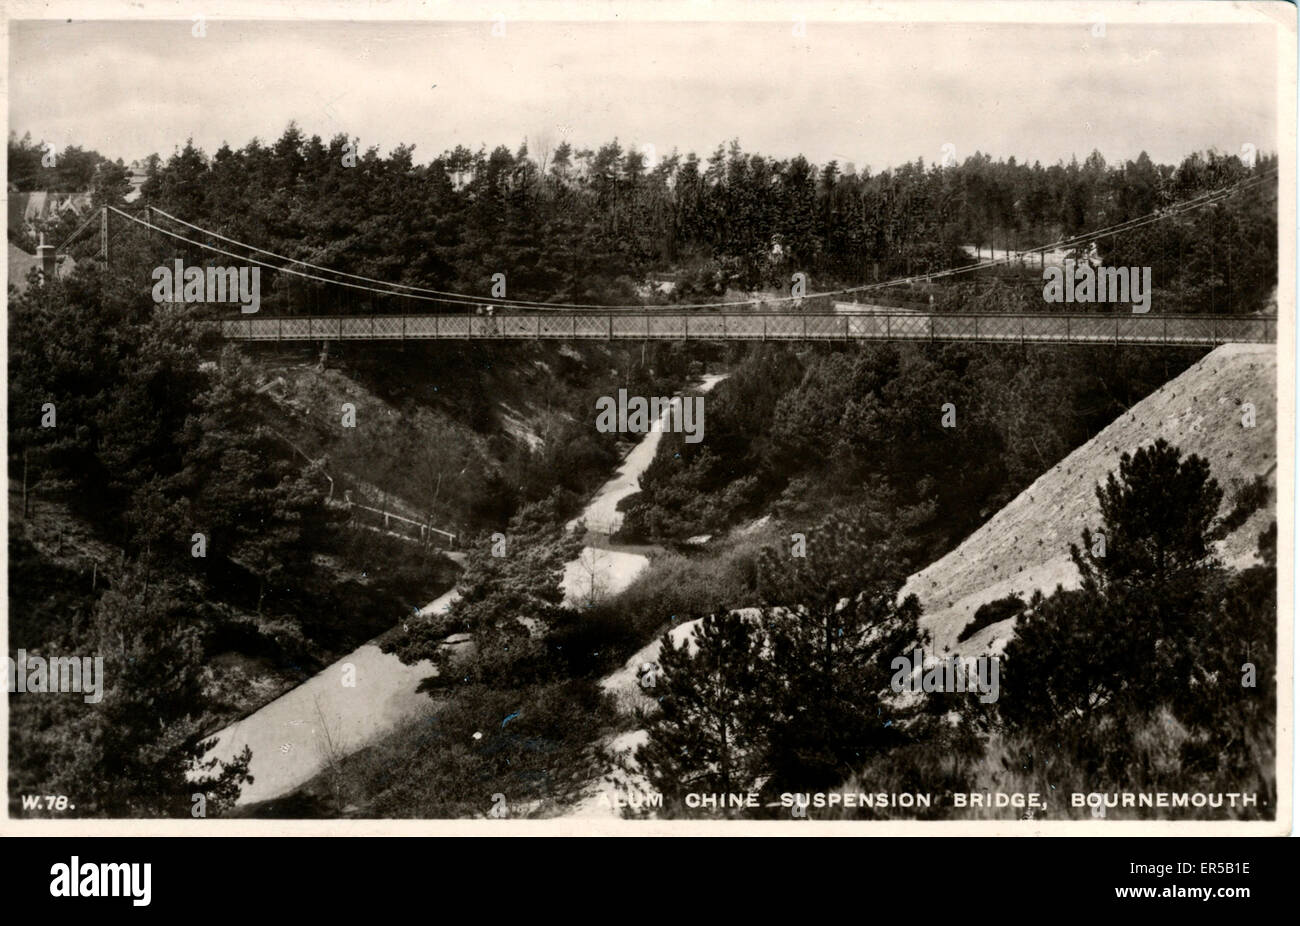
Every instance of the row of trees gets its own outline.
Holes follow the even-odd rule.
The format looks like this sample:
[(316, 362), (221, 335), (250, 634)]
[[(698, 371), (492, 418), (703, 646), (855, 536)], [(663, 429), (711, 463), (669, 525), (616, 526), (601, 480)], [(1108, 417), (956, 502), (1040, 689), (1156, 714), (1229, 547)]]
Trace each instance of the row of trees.
[[(957, 266), (967, 260), (962, 245), (1020, 249), (1130, 220), (1200, 194), (1266, 175), (1277, 167), (1275, 155), (1250, 163), (1214, 152), (1192, 154), (1179, 165), (1156, 165), (1144, 152), (1135, 160), (1109, 166), (1100, 154), (1044, 167), (974, 153), (957, 165), (927, 167), (921, 160), (876, 172), (746, 152), (736, 140), (703, 158), (674, 151), (658, 160), (612, 141), (590, 150), (564, 144), (545, 151), (455, 148), (419, 165), (410, 146), (401, 145), (385, 156), (341, 134), (326, 142), (291, 125), (274, 144), (253, 140), (238, 150), (225, 145), (209, 156), (189, 143), (165, 159), (151, 158), (142, 202), (243, 241), (337, 270), (415, 286), (488, 295), (494, 273), (506, 274), (508, 296), (533, 300), (605, 304), (635, 302), (642, 281), (664, 271), (680, 276), (676, 299), (724, 296), (728, 289), (787, 288), (792, 271), (810, 273), (819, 286), (860, 283)], [(1276, 280), (1275, 178), (1217, 205), (1100, 241), (1101, 257), (1109, 263), (1151, 267), (1161, 303), (1185, 311), (1254, 312)], [(287, 309), (364, 308), (370, 296), (286, 276), (271, 297)], [(11, 157), (30, 162), (40, 149), (10, 138)], [(112, 187), (113, 173), (101, 164), (95, 183)], [(407, 308), (429, 312), (437, 304), (406, 300)]]
[(76, 145), (69, 145), (60, 150), (51, 145), (35, 143), (28, 132), (20, 138), (11, 130), (8, 142), (8, 182), (20, 192), (48, 191), (58, 193), (76, 193), (93, 192), (103, 200), (118, 200), (129, 191), (128, 170), (120, 158), (114, 161), (93, 150), (84, 149)]

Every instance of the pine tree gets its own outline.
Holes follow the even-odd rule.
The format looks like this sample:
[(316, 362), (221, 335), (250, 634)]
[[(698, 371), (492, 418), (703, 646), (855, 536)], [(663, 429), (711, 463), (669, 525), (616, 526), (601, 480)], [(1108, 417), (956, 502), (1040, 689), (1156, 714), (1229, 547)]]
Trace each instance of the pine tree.
[(666, 804), (676, 808), (686, 793), (747, 793), (757, 788), (761, 777), (765, 730), (764, 711), (759, 696), (761, 634), (747, 617), (737, 613), (718, 612), (705, 618), (682, 639), (674, 641), (672, 632), (664, 633), (654, 686), (660, 709), (648, 725), (648, 741), (637, 750), (636, 758), (654, 788), (664, 795)]
[(1193, 455), (1182, 461), (1180, 451), (1162, 439), (1120, 459), (1120, 467), (1096, 490), (1104, 524), (1099, 535), (1085, 527), (1081, 546), (1071, 544), (1070, 553), (1082, 576), (1082, 588), (1035, 600), (1017, 622), (1016, 635), (1006, 649), (1002, 716), (1014, 724), (1035, 729), (1069, 726), (1096, 727), (1100, 713), (1114, 717), (1147, 713), (1155, 704), (1181, 701), (1202, 663), (1206, 645), (1216, 632), (1208, 617), (1206, 593), (1218, 571), (1211, 544), (1212, 524), (1222, 494), (1205, 460)]
[(1104, 547), (1087, 528), (1082, 535), (1082, 548), (1071, 545), (1071, 554), (1087, 586), (1105, 590), (1114, 585), (1153, 586), (1163, 589), (1192, 582), (1214, 564), (1210, 539), (1211, 525), (1222, 499), (1222, 491), (1211, 476), (1208, 462), (1194, 454), (1181, 461), (1181, 451), (1159, 438), (1151, 445), (1121, 456), (1118, 477), (1112, 472), (1096, 491), (1103, 521)]
[(862, 766), (868, 758), (903, 741), (907, 710), (890, 706), (891, 661), (925, 644), (926, 636), (919, 628), (920, 607), (914, 595), (898, 602), (901, 582), (891, 543), (874, 536), (865, 521), (834, 515), (809, 534), (803, 556), (792, 556), (789, 551), (767, 548), (760, 565), (760, 587), (767, 603), (762, 618), (770, 643), (770, 655), (761, 682), (770, 728), (765, 759), (772, 791), (820, 789), (837, 785)]
[[(447, 685), (475, 682), (521, 685), (545, 676), (545, 634), (567, 614), (561, 585), (565, 564), (577, 556), (582, 544), (578, 535), (564, 531), (557, 495), (524, 507), (511, 521), (500, 544), (487, 535), (473, 544), (458, 588), (459, 596), (446, 615), (408, 618), (402, 633), (383, 643), (384, 652), (393, 652), (408, 665), (429, 659), (440, 673), (426, 680), (421, 688), (432, 691)], [(446, 646), (447, 637), (459, 633), (469, 633), (472, 659), (448, 673), (454, 656), (463, 648)]]

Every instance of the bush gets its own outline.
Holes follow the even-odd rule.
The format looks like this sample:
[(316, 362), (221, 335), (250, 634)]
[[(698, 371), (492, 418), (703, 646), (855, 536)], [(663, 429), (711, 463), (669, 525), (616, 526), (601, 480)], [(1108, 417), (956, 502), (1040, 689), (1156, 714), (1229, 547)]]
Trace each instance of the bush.
[(976, 611), (973, 618), (959, 634), (957, 641), (961, 643), (981, 630), (996, 623), (1018, 616), (1024, 609), (1026, 603), (1018, 596), (1013, 594), (1004, 598), (981, 605)]

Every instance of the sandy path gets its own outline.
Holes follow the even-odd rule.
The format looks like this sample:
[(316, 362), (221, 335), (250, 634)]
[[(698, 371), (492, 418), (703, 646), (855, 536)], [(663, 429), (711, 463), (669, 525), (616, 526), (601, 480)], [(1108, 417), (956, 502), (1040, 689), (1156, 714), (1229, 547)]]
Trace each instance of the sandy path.
[[(406, 720), (433, 706), (428, 696), (415, 690), (421, 680), (433, 674), (433, 664), (427, 661), (414, 665), (403, 664), (394, 654), (384, 654), (373, 641), (348, 654), (312, 678), (219, 733), (217, 745), (204, 759), (234, 757), (246, 746), (253, 748), (250, 770), (255, 782), (244, 787), (238, 803), (245, 804), (282, 796), (314, 777), (325, 767), (331, 750), (338, 758), (357, 751)], [(425, 615), (446, 612), (456, 594), (452, 589), (420, 612)]]
[[(623, 520), (622, 514), (616, 510), (619, 503), (625, 498), (639, 491), (639, 479), (655, 457), (663, 432), (665, 412), (652, 426), (651, 430), (626, 457), (614, 476), (602, 486), (582, 514), (567, 524), (569, 530), (575, 529), (579, 522), (584, 522), (589, 531), (607, 535), (616, 532)], [(724, 378), (725, 374), (711, 374), (703, 377), (701, 382), (694, 391), (705, 394)]]

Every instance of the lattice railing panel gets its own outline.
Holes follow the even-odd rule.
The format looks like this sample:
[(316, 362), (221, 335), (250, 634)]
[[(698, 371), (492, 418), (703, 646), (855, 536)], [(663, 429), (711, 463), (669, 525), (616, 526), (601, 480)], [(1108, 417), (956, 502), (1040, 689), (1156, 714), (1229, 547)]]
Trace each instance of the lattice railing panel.
[(892, 326), (892, 319), (882, 315), (859, 314), (846, 316), (848, 336), (852, 338), (864, 338), (883, 339), (888, 336)]
[(368, 317), (345, 317), (340, 319), (341, 328), (340, 332), (342, 337), (349, 338), (370, 338), (372, 330), (372, 319)]
[(1164, 327), (1166, 320), (1159, 317), (1142, 314), (1128, 315), (1118, 318), (1119, 334), (1121, 340), (1161, 342), (1164, 338)]
[(597, 338), (608, 337), (610, 323), (606, 316), (573, 316), (571, 328), (574, 332), (574, 336), (584, 338)]
[(411, 316), (406, 319), (406, 337), (411, 338), (434, 338), (443, 336), (441, 330), (446, 316)]
[(382, 339), (391, 338), (401, 338), (404, 334), (404, 317), (385, 317), (381, 316), (373, 318), (373, 337)]
[(1117, 322), (1113, 317), (1080, 315), (1065, 320), (1065, 327), (1068, 332), (1068, 340), (1072, 342), (1085, 342), (1114, 341), (1116, 333)]
[(847, 327), (847, 318), (836, 316), (805, 316), (807, 337), (812, 338), (824, 339), (843, 338)]
[(539, 319), (535, 317), (523, 316), (502, 316), (495, 319), (499, 324), (499, 329), (501, 336), (515, 338), (532, 337), (536, 335)]
[[(1231, 340), (1247, 342), (1273, 342), (1276, 338), (1276, 319), (1247, 318), (1232, 319), (1227, 329), (1231, 336)], [(1224, 340), (1224, 334), (1220, 331), (1219, 338)]]
[(311, 338), (311, 318), (284, 318), (279, 321), (279, 336), (285, 339), (303, 340)]
[(993, 317), (984, 318), (964, 316), (946, 316), (938, 315), (932, 317), (934, 336), (936, 340), (954, 339), (959, 340), (975, 340), (979, 338), (982, 330), (987, 337), (994, 321)]
[(888, 321), (890, 332), (890, 337), (898, 339), (931, 338), (930, 316), (921, 316), (901, 315), (890, 317)]
[(438, 321), (439, 336), (445, 338), (467, 338), (470, 334), (470, 328), (471, 316), (441, 316)]
[(639, 316), (629, 316), (625, 317), (612, 317), (612, 336), (618, 338), (634, 338), (646, 336), (646, 318)]
[(803, 316), (774, 315), (765, 317), (766, 331), (765, 337), (772, 339), (785, 339), (789, 338), (798, 339), (803, 338)]
[(647, 316), (639, 320), (651, 338), (662, 338), (667, 339), (684, 337), (684, 318), (680, 316), (673, 316), (658, 315), (654, 316)]
[(1019, 342), (1022, 337), (1022, 318), (1011, 316), (990, 316), (986, 318), (979, 318), (979, 340), (994, 341), (1004, 341)]
[(1041, 340), (1065, 340), (1065, 326), (1061, 319), (1044, 316), (1027, 316), (1016, 319), (1026, 341)]
[(538, 330), (539, 337), (550, 338), (564, 338), (571, 336), (572, 322), (569, 317), (552, 315), (545, 315), (540, 317), (540, 326)]
[(725, 337), (727, 330), (725, 317), (714, 315), (692, 315), (686, 317), (688, 331), (691, 338)]
[(1168, 342), (1173, 343), (1208, 343), (1217, 338), (1221, 340), (1226, 332), (1217, 330), (1217, 321), (1212, 319), (1186, 318), (1168, 319)]
[(762, 339), (765, 329), (764, 318), (752, 315), (738, 315), (724, 317), (724, 323), (727, 338), (744, 339)]

